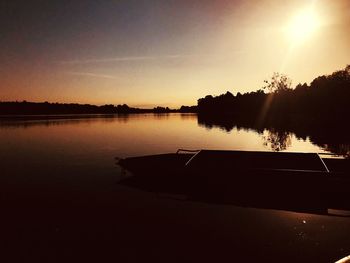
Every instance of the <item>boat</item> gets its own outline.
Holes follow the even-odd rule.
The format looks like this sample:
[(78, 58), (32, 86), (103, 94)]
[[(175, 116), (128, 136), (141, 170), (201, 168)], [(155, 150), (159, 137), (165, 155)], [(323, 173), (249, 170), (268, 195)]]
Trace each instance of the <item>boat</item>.
[(197, 200), (211, 203), (230, 204), (252, 207), (277, 209), (306, 212), (321, 214), (330, 214), (329, 211), (350, 211), (350, 201), (348, 197), (350, 193), (350, 160), (329, 154), (282, 152), (204, 150), (192, 151), (179, 149), (178, 152), (126, 158), (118, 160), (118, 165), (131, 176), (121, 180), (121, 184), (153, 192), (176, 196), (185, 196), (187, 200)]

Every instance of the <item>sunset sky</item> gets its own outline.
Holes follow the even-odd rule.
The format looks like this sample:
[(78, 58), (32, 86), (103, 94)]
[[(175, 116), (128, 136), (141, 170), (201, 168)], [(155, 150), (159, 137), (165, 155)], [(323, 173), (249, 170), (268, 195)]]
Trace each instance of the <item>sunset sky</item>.
[(240, 0), (141, 0), (25, 1), (12, 0), (0, 2), (0, 101), (16, 100), (89, 103), (98, 104), (110, 103), (115, 104), (124, 103), (139, 107), (194, 105), (199, 98), (209, 94), (218, 95), (228, 90), (233, 93), (257, 90), (263, 86), (263, 81), (277, 71), (287, 74), (295, 83), (310, 82), (314, 77), (341, 69), (350, 63), (350, 0), (297, 0), (293, 1), (265, 0), (246, 1)]

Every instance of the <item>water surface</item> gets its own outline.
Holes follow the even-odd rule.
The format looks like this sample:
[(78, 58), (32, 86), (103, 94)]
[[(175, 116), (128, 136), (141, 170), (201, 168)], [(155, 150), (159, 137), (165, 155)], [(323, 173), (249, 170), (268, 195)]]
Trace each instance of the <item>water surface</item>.
[[(247, 252), (247, 257), (260, 258), (264, 255), (271, 260), (280, 260), (287, 256), (299, 261), (314, 259), (318, 262), (331, 262), (350, 253), (350, 219), (281, 211), (256, 209), (182, 201), (162, 198), (153, 193), (149, 193), (119, 185), (120, 169), (115, 163), (114, 158), (160, 153), (175, 152), (178, 148), (193, 149), (216, 149), (269, 151), (274, 150), (304, 152), (329, 152), (327, 146), (314, 144), (308, 136), (301, 138), (290, 132), (241, 128), (226, 129), (200, 123), (195, 114), (141, 115), (108, 116), (107, 117), (35, 120), (2, 121), (0, 125), (1, 199), (13, 228), (8, 236), (11, 243), (17, 244), (19, 235), (24, 243), (31, 244), (25, 252), (27, 256), (45, 249), (48, 258), (53, 253), (63, 254), (35, 237), (45, 238), (55, 243), (72, 244), (79, 241), (88, 246), (86, 240), (99, 240), (100, 245), (93, 245), (100, 252), (108, 247), (112, 252), (114, 243), (130, 241), (130, 247), (126, 246), (123, 256), (137, 259), (137, 255), (130, 252), (134, 249), (142, 249), (151, 258), (155, 257), (164, 261), (175, 261), (190, 253), (193, 259), (218, 259), (210, 250), (219, 249), (222, 257), (234, 260), (233, 251), (241, 258)], [(50, 211), (51, 217), (43, 216), (44, 211)], [(74, 254), (73, 249), (65, 252), (69, 255)], [(61, 233), (58, 240), (53, 233)], [(209, 248), (207, 253), (201, 248)], [(80, 218), (76, 222), (71, 218)], [(28, 217), (33, 219), (20, 220)]]

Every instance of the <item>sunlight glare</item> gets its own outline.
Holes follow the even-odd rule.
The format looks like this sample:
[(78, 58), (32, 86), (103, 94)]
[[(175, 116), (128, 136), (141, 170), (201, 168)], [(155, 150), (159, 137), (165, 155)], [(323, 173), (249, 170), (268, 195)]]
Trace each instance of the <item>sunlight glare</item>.
[(293, 17), (287, 29), (287, 33), (290, 39), (295, 43), (299, 43), (304, 41), (307, 39), (316, 31), (320, 24), (320, 20), (319, 18), (313, 9), (308, 9), (299, 13)]

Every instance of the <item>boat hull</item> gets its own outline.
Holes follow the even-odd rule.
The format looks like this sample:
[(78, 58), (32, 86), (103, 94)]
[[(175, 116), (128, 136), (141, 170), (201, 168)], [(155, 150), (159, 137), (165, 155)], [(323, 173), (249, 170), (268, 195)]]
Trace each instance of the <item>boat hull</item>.
[[(343, 169), (332, 171), (324, 171), (277, 169), (246, 169), (240, 168), (233, 171), (220, 167), (200, 167), (188, 165), (195, 154), (170, 154), (165, 154), (127, 158), (120, 161), (119, 165), (135, 175), (119, 182), (122, 184), (152, 192), (184, 196), (189, 200), (201, 201), (210, 203), (231, 204), (242, 206), (279, 209), (285, 210), (327, 214), (328, 208), (346, 210), (350, 210), (350, 203), (348, 198), (350, 193), (350, 187), (349, 172)], [(347, 167), (344, 163), (332, 161), (333, 167)]]

